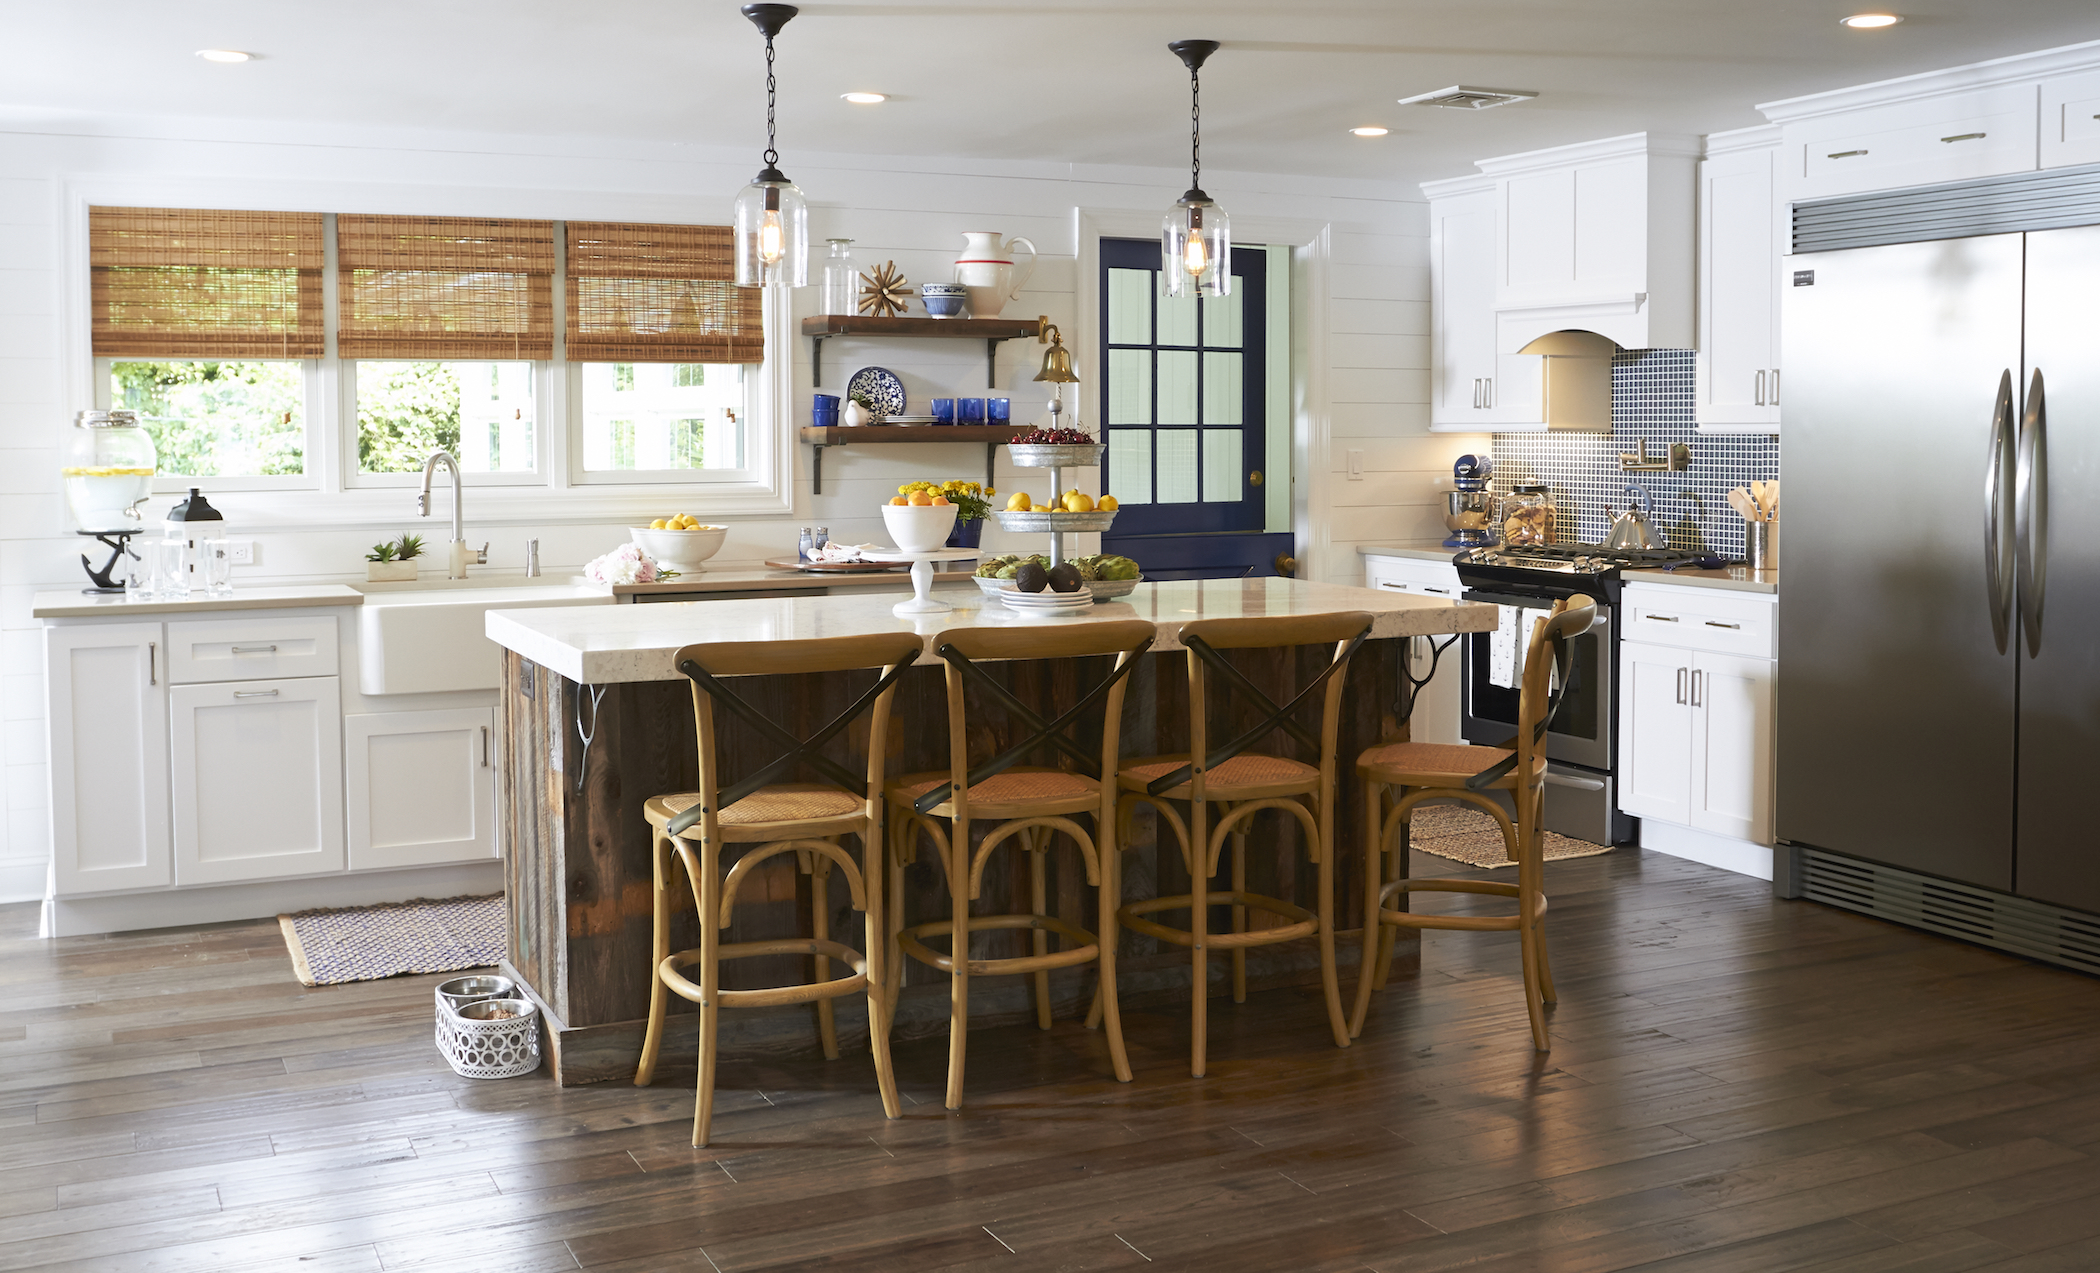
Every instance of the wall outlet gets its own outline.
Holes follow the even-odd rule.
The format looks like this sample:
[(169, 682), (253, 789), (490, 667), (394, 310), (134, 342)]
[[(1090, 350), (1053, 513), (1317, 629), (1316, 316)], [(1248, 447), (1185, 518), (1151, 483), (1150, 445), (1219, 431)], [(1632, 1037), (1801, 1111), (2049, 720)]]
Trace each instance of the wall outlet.
[(241, 539), (229, 539), (227, 542), (229, 559), (233, 565), (251, 566), (257, 564), (258, 552), (256, 541)]
[(1364, 451), (1360, 449), (1350, 449), (1345, 452), (1347, 480), (1363, 481), (1364, 471)]

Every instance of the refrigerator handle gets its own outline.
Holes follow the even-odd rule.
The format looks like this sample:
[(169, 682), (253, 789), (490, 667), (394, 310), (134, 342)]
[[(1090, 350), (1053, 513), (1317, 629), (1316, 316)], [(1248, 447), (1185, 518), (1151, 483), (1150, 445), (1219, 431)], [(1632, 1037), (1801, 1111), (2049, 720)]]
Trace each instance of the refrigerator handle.
[(1987, 596), (1994, 641), (1999, 654), (2006, 654), (2011, 630), (2012, 586), (2015, 569), (2012, 501), (2007, 498), (2014, 465), (2014, 425), (2013, 384), (2009, 369), (2002, 373), (1993, 414), (1984, 490), (1986, 523), (1984, 537)]
[(2025, 410), (2020, 421), (2017, 461), (2015, 516), (2018, 543), (2017, 578), (2020, 618), (2030, 659), (2039, 655), (2046, 583), (2047, 538), (2047, 484), (2046, 399), (2043, 374), (2038, 368), (2032, 373)]

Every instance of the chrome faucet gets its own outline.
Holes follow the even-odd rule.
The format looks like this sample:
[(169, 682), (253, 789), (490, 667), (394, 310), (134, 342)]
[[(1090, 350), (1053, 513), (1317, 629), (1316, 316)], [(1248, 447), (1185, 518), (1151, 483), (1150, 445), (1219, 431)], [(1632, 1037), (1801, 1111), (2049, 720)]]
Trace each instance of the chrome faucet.
[(478, 552), (470, 552), (465, 543), (462, 500), (463, 488), (460, 468), (454, 456), (441, 449), (432, 453), (427, 459), (423, 469), (420, 493), (418, 497), (418, 515), (425, 518), (431, 516), (431, 490), (433, 473), (441, 463), (450, 471), (452, 483), (452, 534), (448, 564), (448, 579), (463, 579), (467, 577), (466, 568), (470, 555), (476, 564), (486, 564), (488, 547), (486, 541)]

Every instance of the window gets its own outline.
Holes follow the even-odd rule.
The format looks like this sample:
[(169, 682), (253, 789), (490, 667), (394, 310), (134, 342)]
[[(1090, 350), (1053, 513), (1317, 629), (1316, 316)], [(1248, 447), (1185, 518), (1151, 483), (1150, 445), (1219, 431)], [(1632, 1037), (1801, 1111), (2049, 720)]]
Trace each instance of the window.
[[(485, 485), (709, 483), (758, 512), (787, 501), (786, 368), (764, 369), (769, 316), (759, 292), (735, 287), (728, 227), (434, 217), (96, 207), (89, 210), (97, 405), (139, 410), (160, 451), (160, 491), (192, 484), (227, 490), (384, 488), (414, 482), (432, 450), (450, 450), (469, 479)], [(759, 415), (769, 416), (769, 434), (753, 433)]]

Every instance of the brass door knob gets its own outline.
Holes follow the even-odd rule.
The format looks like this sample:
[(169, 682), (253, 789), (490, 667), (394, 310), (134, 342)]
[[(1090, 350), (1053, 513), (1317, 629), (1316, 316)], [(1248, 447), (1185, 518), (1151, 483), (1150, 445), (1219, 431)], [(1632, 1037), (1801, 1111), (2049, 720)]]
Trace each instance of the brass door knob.
[(1258, 487), (1262, 485), (1264, 480), (1263, 472), (1259, 470), (1250, 472), (1249, 481), (1252, 486)]
[(1278, 554), (1274, 559), (1273, 564), (1276, 574), (1280, 577), (1290, 578), (1294, 576), (1299, 563), (1296, 558), (1288, 554)]

